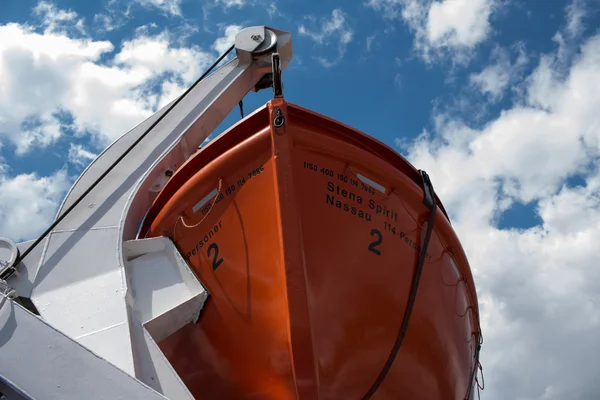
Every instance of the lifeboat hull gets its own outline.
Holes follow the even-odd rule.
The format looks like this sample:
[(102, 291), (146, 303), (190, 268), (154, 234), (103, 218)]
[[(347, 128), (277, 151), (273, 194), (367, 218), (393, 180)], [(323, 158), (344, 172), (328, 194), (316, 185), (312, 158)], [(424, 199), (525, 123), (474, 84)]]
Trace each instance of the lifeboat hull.
[(349, 127), (276, 98), (204, 147), (176, 172), (154, 202), (140, 234), (145, 237), (169, 236), (210, 294), (197, 323), (188, 325), (158, 344), (193, 395), (199, 399), (362, 399), (376, 382), (396, 342), (408, 303), (411, 286), (420, 252), (426, 252), (419, 287), (406, 334), (390, 368), (372, 397), (378, 399), (464, 399), (469, 390), (476, 361), (478, 322), (477, 300), (467, 259), (439, 200), (428, 248), (422, 248), (430, 210), (424, 203), (424, 190), (418, 171), (387, 146)]

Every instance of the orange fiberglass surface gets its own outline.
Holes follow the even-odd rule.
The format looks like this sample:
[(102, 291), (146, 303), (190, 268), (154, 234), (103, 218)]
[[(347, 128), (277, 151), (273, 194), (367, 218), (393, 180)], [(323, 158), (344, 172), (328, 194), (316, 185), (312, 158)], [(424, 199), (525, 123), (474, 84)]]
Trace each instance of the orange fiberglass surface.
[(169, 236), (210, 294), (197, 323), (190, 324), (158, 344), (196, 399), (471, 399), (480, 336), (478, 305), (468, 260), (439, 200), (431, 190), (428, 178), (389, 147), (343, 124), (276, 98), (225, 132), (191, 157), (171, 178), (150, 209), (140, 235), (144, 237)]

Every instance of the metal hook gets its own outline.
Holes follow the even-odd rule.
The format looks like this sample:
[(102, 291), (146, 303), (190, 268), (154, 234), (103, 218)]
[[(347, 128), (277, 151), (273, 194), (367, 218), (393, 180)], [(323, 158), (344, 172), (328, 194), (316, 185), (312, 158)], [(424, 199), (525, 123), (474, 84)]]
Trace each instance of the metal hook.
[(276, 115), (274, 119), (273, 123), (276, 128), (279, 128), (284, 125), (285, 119), (282, 112), (280, 108), (277, 108), (276, 111)]

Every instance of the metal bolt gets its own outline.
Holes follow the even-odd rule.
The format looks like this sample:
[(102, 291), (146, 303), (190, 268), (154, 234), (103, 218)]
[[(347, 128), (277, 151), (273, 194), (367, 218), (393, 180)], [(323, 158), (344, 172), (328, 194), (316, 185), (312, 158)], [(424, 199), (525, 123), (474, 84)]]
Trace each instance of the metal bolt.
[(255, 34), (253, 35), (251, 35), (251, 39), (256, 41), (260, 41), (262, 39), (261, 35)]
[(174, 172), (174, 171), (170, 169), (166, 169), (164, 173), (166, 177), (170, 177), (173, 176)]

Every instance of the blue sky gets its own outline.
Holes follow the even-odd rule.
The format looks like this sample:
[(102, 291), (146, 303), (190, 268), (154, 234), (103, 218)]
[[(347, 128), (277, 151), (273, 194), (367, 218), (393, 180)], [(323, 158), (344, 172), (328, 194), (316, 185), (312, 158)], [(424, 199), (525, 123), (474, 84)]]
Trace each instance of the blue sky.
[[(71, 182), (106, 145), (184, 90), (226, 48), (239, 28), (254, 25), (268, 25), (292, 32), (294, 59), (284, 74), (285, 99), (341, 121), (375, 137), (404, 154), (416, 167), (428, 170), (468, 254), (478, 286), (486, 339), (482, 355), (487, 384), (484, 399), (531, 399), (586, 398), (599, 393), (600, 364), (591, 356), (600, 323), (600, 277), (594, 261), (599, 254), (595, 243), (600, 232), (600, 176), (596, 165), (600, 155), (600, 5), (599, 1), (399, 0), (332, 1), (248, 0), (113, 0), (100, 2), (5, 0), (0, 5), (0, 191), (0, 235), (19, 240), (31, 239), (46, 228)], [(247, 94), (244, 103), (246, 114), (269, 100), (270, 91)], [(235, 108), (219, 129), (240, 119)]]
[[(488, 18), (494, 29), (468, 53), (466, 61), (454, 59), (451, 48), (432, 62), (426, 62), (413, 50), (414, 30), (390, 16), (390, 12), (362, 2), (294, 2), (282, 0), (277, 2), (264, 1), (214, 2), (171, 1), (153, 2), (163, 7), (152, 5), (153, 1), (131, 3), (115, 1), (91, 3), (68, 1), (45, 3), (56, 13), (61, 11), (78, 13), (76, 18), (59, 23), (58, 31), (68, 32), (70, 38), (90, 38), (110, 41), (115, 48), (102, 54), (97, 64), (111, 64), (122, 43), (132, 38), (139, 27), (146, 26), (149, 35), (168, 31), (182, 36), (176, 45), (184, 47), (194, 45), (208, 50), (217, 38), (224, 35), (224, 28), (231, 25), (244, 26), (267, 24), (292, 32), (295, 58), (289, 70), (285, 74), (285, 93), (288, 100), (330, 116), (372, 135), (395, 148), (398, 141), (409, 142), (425, 129), (434, 130), (434, 113), (451, 109), (473, 127), (481, 127), (511, 104), (513, 96), (506, 94), (492, 104), (470, 82), (470, 76), (486, 67), (499, 47), (508, 50), (508, 57), (515, 57), (519, 47), (529, 57), (522, 67), (523, 76), (535, 68), (534, 58), (557, 47), (552, 37), (565, 24), (567, 1), (520, 1), (504, 4)], [(32, 146), (32, 151), (16, 155), (14, 145), (5, 142), (1, 154), (12, 175), (53, 170), (64, 166), (71, 144), (81, 145), (97, 154), (106, 142), (90, 144), (88, 136), (78, 137), (66, 125), (72, 122), (70, 112), (64, 112), (60, 120), (64, 123), (60, 137), (47, 146)], [(30, 25), (36, 32), (42, 33), (48, 28), (42, 24), (49, 14), (34, 1), (22, 2), (9, 1), (3, 5), (0, 23), (17, 23)], [(500, 227), (528, 227), (539, 223), (534, 214), (535, 204), (518, 205), (496, 219)], [(269, 92), (250, 93), (245, 100), (246, 110), (251, 110), (268, 100)], [(341, 29), (329, 33), (323, 30), (324, 24), (333, 20), (336, 11), (343, 21)], [(597, 16), (587, 19), (583, 34), (592, 32)], [(79, 174), (84, 164), (67, 165), (69, 174)], [(68, 25), (81, 19), (85, 32)], [(341, 42), (343, 31), (352, 36), (347, 45)], [(228, 125), (238, 117), (235, 109), (223, 126)], [(384, 0), (398, 13), (402, 6)], [(307, 34), (300, 34), (300, 26), (307, 30)], [(107, 31), (107, 21), (113, 28)]]

